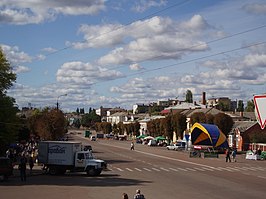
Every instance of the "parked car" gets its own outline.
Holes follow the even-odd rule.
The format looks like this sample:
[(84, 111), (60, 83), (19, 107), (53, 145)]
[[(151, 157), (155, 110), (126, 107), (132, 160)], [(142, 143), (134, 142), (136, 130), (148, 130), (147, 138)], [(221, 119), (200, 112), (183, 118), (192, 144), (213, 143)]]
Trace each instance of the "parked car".
[(0, 157), (0, 176), (1, 180), (7, 180), (9, 176), (13, 175), (13, 168), (12, 161), (8, 158), (4, 157)]
[(169, 150), (180, 150), (185, 149), (186, 143), (187, 142), (178, 142), (167, 146), (166, 148)]
[(91, 136), (91, 141), (96, 141), (96, 136)]

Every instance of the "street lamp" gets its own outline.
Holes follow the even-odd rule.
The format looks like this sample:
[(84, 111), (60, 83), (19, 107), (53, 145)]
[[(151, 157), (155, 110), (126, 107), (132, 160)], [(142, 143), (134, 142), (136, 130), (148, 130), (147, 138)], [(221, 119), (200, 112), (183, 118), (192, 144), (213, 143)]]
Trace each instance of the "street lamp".
[(64, 95), (59, 95), (57, 98), (57, 104), (56, 102), (57, 110), (59, 109), (59, 105), (58, 101), (60, 97), (65, 96), (67, 96), (67, 94), (62, 94)]

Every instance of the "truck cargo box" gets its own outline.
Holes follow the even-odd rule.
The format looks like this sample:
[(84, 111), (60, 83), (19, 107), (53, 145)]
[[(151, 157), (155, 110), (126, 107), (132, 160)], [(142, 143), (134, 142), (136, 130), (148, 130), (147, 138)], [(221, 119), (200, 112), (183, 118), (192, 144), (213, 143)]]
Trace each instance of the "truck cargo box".
[(38, 160), (39, 162), (44, 164), (59, 165), (74, 165), (75, 153), (81, 150), (82, 145), (81, 142), (63, 141), (42, 141), (39, 143), (38, 156)]

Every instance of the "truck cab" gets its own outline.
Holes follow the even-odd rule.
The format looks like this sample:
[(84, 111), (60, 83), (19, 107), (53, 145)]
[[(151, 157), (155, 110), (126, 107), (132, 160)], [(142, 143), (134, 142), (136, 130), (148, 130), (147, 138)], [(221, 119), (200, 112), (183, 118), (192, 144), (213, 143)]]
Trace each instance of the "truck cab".
[(94, 159), (93, 155), (91, 151), (80, 151), (75, 154), (75, 170), (84, 171), (86, 171), (88, 175), (97, 176), (95, 175), (100, 175), (101, 171), (106, 168), (106, 163), (102, 160)]

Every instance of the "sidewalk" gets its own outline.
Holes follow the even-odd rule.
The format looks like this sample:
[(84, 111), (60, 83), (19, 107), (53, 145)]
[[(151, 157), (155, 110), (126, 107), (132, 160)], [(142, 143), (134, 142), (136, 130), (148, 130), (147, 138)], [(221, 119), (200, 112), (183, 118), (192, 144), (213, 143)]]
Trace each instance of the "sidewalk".
[[(30, 170), (28, 164), (27, 166), (26, 175), (29, 176), (33, 176), (45, 174), (44, 173), (43, 169), (42, 171), (43, 166), (41, 165), (35, 164), (32, 170), (32, 173), (30, 173)], [(20, 177), (20, 172), (18, 168), (18, 165), (15, 165), (14, 168), (12, 177), (11, 175), (10, 178), (16, 178)]]

